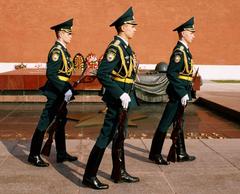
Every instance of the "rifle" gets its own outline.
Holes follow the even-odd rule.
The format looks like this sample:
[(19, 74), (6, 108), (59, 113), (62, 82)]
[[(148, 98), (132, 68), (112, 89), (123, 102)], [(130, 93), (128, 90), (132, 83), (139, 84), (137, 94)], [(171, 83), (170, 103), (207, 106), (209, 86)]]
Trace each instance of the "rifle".
[(177, 142), (179, 137), (179, 133), (182, 129), (183, 131), (183, 120), (184, 106), (180, 105), (178, 109), (177, 116), (176, 114), (176, 119), (173, 124), (173, 130), (170, 138), (172, 139), (172, 144), (169, 151), (167, 158), (167, 161), (176, 162), (176, 156)]
[[(122, 108), (119, 113), (118, 118), (118, 134), (116, 142), (117, 142), (118, 146), (116, 146), (121, 148), (121, 145), (123, 145), (123, 142), (125, 138), (125, 122), (127, 118), (128, 109), (126, 109)], [(129, 89), (128, 93), (129, 95), (132, 90), (133, 92), (134, 85), (135, 79), (136, 81), (139, 65), (139, 63), (137, 62), (135, 54), (134, 55), (134, 60), (136, 60), (135, 73), (136, 73), (135, 77), (136, 76), (134, 81), (132, 85), (130, 91)]]
[(118, 133), (116, 143), (117, 141), (117, 149), (120, 149), (122, 147), (125, 137), (125, 122), (127, 118), (127, 114), (128, 110), (126, 109), (124, 109), (122, 108), (119, 113), (118, 118)]
[(199, 66), (196, 71), (194, 76), (193, 77), (193, 78), (192, 83), (193, 81), (193, 84), (196, 79), (199, 71)]
[[(61, 121), (62, 115), (65, 109), (66, 109), (67, 103), (64, 99), (63, 101), (58, 109), (56, 114), (54, 118), (47, 128), (46, 130), (48, 134), (48, 138), (42, 150), (41, 149), (41, 154), (48, 156), (50, 155), (51, 148), (53, 141), (53, 136), (56, 130), (61, 123)], [(83, 70), (81, 74), (79, 79), (75, 82), (73, 83), (72, 88), (75, 88), (81, 81), (84, 77), (84, 74), (87, 68), (87, 66), (83, 57), (80, 53), (78, 53), (74, 56), (73, 61), (74, 65), (82, 68)]]
[(192, 85), (191, 94), (192, 98), (195, 98), (196, 100), (196, 91), (200, 89), (201, 82), (200, 84), (200, 82), (198, 78), (197, 80), (198, 76), (199, 67), (198, 67), (194, 76), (193, 75)]
[(60, 106), (53, 120), (49, 125), (47, 129), (48, 137), (48, 138), (42, 150), (41, 149), (41, 154), (46, 155), (44, 156), (48, 156), (50, 155), (51, 147), (51, 146), (53, 142), (53, 136), (61, 121), (61, 116), (64, 109), (66, 108), (67, 102), (64, 100)]

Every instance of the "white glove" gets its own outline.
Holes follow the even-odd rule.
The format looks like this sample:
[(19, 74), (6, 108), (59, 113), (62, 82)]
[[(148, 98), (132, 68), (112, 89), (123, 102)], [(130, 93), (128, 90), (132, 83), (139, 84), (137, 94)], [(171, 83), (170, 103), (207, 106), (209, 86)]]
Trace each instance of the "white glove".
[(184, 106), (188, 105), (187, 104), (188, 99), (189, 101), (189, 97), (187, 93), (186, 95), (181, 98), (181, 104)]
[(121, 98), (123, 108), (126, 109), (128, 108), (129, 103), (131, 100), (130, 96), (126, 93), (124, 93), (120, 96), (120, 100)]
[(68, 103), (69, 103), (72, 96), (72, 91), (69, 89), (64, 95), (64, 100)]

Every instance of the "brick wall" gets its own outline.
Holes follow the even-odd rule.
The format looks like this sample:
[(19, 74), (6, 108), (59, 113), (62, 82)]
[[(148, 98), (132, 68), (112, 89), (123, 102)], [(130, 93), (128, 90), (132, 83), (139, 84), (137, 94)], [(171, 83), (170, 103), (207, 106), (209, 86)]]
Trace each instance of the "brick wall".
[(195, 15), (196, 27), (196, 37), (191, 48), (196, 64), (223, 64), (227, 65), (236, 64), (240, 64), (240, 49), (239, 45), (240, 39), (240, 4), (238, 0), (233, 0), (229, 1), (223, 0), (147, 0), (120, 0), (50, 0), (5, 0), (0, 1), (0, 62), (45, 62), (49, 50), (54, 42), (55, 36), (49, 27), (72, 17), (74, 18), (74, 27), (73, 38), (69, 48), (72, 55), (77, 52), (82, 52), (85, 56), (90, 52), (94, 52), (98, 55), (102, 54), (115, 32), (114, 28), (108, 27), (112, 22), (130, 6), (133, 6), (136, 19), (139, 24), (135, 38), (131, 43), (136, 52), (141, 63), (150, 64), (158, 63), (160, 61), (168, 61), (171, 51), (175, 44), (177, 39), (177, 34), (171, 31), (184, 21)]

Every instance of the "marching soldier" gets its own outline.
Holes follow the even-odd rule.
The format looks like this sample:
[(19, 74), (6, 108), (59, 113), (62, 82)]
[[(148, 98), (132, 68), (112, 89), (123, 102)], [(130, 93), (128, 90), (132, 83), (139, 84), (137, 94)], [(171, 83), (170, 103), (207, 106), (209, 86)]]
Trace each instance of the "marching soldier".
[[(193, 71), (192, 56), (189, 50), (189, 45), (195, 37), (194, 32), (195, 32), (194, 23), (194, 19), (193, 17), (186, 22), (172, 31), (178, 31), (179, 40), (176, 45), (171, 56), (167, 73), (169, 84), (166, 91), (169, 97), (169, 100), (166, 106), (163, 114), (157, 129), (155, 133), (153, 138), (149, 156), (149, 159), (155, 162), (156, 164), (165, 165), (169, 164), (161, 155), (162, 148), (167, 131), (171, 124), (177, 120), (179, 120), (178, 116), (180, 111), (186, 107), (187, 103), (191, 98), (192, 79)], [(177, 161), (179, 162), (195, 160), (195, 156), (188, 155), (186, 151), (183, 130), (178, 131), (178, 136), (176, 144)], [(182, 120), (182, 118), (179, 119)]]
[[(51, 27), (52, 30), (55, 30), (57, 40), (54, 45), (50, 50), (48, 56), (46, 76), (47, 74), (47, 82), (41, 89), (43, 93), (47, 98), (46, 104), (32, 138), (30, 153), (28, 158), (28, 162), (36, 166), (41, 167), (46, 167), (50, 165), (41, 158), (40, 153), (44, 137), (45, 132), (47, 128), (53, 119), (56, 114), (58, 109), (64, 100), (68, 103), (72, 97), (73, 99), (73, 90), (71, 84), (68, 82), (74, 68), (69, 52), (67, 50), (67, 44), (69, 44), (72, 38), (72, 31), (73, 19), (71, 19), (62, 23)], [(65, 108), (64, 112), (61, 116), (61, 122), (60, 126), (57, 130), (56, 128), (55, 139), (57, 155), (57, 162), (60, 163), (66, 161), (73, 161), (77, 160), (77, 157), (69, 155), (66, 151), (65, 127), (67, 120), (66, 116), (67, 114), (67, 109)]]
[[(108, 189), (108, 185), (100, 182), (96, 176), (100, 164), (105, 150), (109, 144), (113, 139), (112, 148), (112, 153), (113, 167), (111, 177), (115, 183), (122, 182), (126, 182), (130, 183), (139, 181), (139, 177), (134, 177), (128, 174), (125, 167), (124, 150), (123, 143), (125, 136), (120, 131), (118, 127), (119, 124), (118, 117), (122, 109), (127, 109), (130, 107), (137, 106), (136, 101), (132, 87), (136, 74), (136, 62), (134, 54), (130, 46), (128, 41), (133, 38), (136, 30), (136, 23), (133, 14), (132, 6), (127, 11), (109, 26), (115, 26), (118, 34), (109, 45), (100, 64), (97, 74), (97, 76), (105, 89), (103, 96), (103, 100), (107, 106), (107, 111), (105, 117), (104, 123), (99, 136), (90, 154), (86, 167), (82, 183), (87, 186), (96, 189)], [(125, 119), (124, 128), (124, 132), (126, 136), (127, 122)], [(119, 140), (120, 135), (123, 138)]]

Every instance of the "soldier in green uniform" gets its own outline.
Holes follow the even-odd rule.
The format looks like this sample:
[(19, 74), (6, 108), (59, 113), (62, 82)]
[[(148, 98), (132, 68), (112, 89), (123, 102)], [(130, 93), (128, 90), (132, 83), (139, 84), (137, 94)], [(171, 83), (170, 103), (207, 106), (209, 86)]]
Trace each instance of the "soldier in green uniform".
[[(108, 185), (100, 182), (96, 176), (100, 164), (105, 150), (109, 144), (113, 139), (112, 150), (113, 167), (111, 177), (115, 183), (122, 182), (127, 182), (131, 183), (140, 181), (138, 177), (134, 177), (128, 174), (125, 167), (124, 151), (123, 144), (120, 149), (116, 147), (121, 143), (117, 142), (118, 132), (118, 117), (120, 112), (123, 108), (126, 109), (137, 105), (135, 96), (132, 87), (136, 74), (136, 59), (133, 51), (130, 46), (128, 41), (133, 38), (136, 30), (136, 23), (133, 14), (132, 6), (127, 11), (109, 26), (115, 26), (118, 34), (108, 46), (98, 69), (97, 76), (105, 89), (103, 96), (103, 100), (107, 106), (107, 110), (103, 126), (95, 144), (90, 154), (86, 167), (82, 183), (87, 186), (96, 189), (108, 189)], [(127, 120), (125, 123), (125, 131), (127, 127)]]
[[(66, 47), (68, 43), (70, 43), (72, 36), (72, 32), (73, 18), (60, 24), (51, 27), (52, 30), (55, 30), (57, 40), (54, 45), (50, 50), (48, 55), (46, 75), (47, 77), (47, 82), (41, 89), (43, 93), (47, 98), (47, 102), (46, 103), (35, 131), (33, 135), (30, 149), (30, 153), (28, 158), (28, 162), (36, 166), (41, 167), (46, 167), (50, 164), (47, 163), (41, 158), (40, 153), (42, 145), (45, 132), (48, 126), (54, 118), (56, 114), (59, 107), (63, 101), (69, 102), (72, 97), (73, 99), (73, 90), (71, 84), (68, 82), (74, 68), (70, 55)], [(55, 139), (57, 155), (57, 162), (60, 163), (66, 161), (73, 161), (77, 160), (77, 157), (69, 155), (66, 151), (65, 126), (67, 121), (66, 117), (67, 113), (66, 107), (61, 116), (61, 122), (60, 126), (57, 130), (56, 128)]]
[[(195, 37), (194, 34), (195, 30), (194, 25), (194, 19), (193, 17), (186, 22), (172, 31), (177, 31), (179, 36), (179, 40), (176, 45), (170, 58), (169, 66), (167, 71), (167, 75), (169, 82), (169, 84), (166, 91), (169, 97), (169, 100), (166, 106), (163, 114), (157, 129), (155, 133), (153, 138), (149, 156), (149, 159), (155, 162), (156, 164), (165, 165), (170, 164), (165, 160), (164, 160), (161, 154), (162, 148), (167, 131), (171, 124), (176, 121), (178, 113), (181, 109), (187, 105), (187, 101), (192, 99), (191, 98), (192, 79), (193, 71), (192, 56), (189, 50), (189, 45)], [(185, 146), (184, 137), (183, 131), (179, 131), (178, 135), (177, 146), (176, 153), (177, 151), (177, 161), (181, 162), (186, 161), (191, 161), (195, 159), (195, 156), (191, 156), (187, 154)]]

